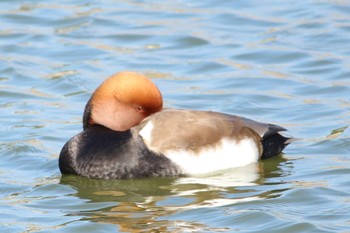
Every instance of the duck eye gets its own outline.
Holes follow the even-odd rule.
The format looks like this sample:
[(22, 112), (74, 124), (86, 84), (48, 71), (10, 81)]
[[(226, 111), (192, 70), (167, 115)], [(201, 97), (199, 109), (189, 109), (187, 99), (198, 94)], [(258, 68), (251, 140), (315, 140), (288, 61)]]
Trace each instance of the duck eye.
[(142, 106), (137, 106), (137, 110), (142, 111), (143, 110)]

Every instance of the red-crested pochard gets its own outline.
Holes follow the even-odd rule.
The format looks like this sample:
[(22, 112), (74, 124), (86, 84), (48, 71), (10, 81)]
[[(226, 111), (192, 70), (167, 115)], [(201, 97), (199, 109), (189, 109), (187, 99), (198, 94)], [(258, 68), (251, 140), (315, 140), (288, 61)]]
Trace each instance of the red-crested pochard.
[(83, 131), (69, 140), (62, 149), (59, 159), (59, 167), (62, 174), (74, 174), (91, 178), (116, 179), (187, 175), (208, 173), (229, 168), (240, 167), (277, 155), (289, 144), (290, 139), (279, 134), (284, 128), (277, 125), (257, 122), (246, 118), (217, 112), (175, 109), (163, 109), (162, 95), (156, 85), (144, 76), (133, 72), (120, 72), (105, 80), (95, 91), (85, 107), (83, 119)]

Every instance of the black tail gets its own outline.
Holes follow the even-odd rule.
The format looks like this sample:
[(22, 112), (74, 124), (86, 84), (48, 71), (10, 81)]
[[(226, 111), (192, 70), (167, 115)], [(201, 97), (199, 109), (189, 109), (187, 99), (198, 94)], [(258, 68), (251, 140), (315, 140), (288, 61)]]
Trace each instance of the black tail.
[(276, 156), (281, 153), (284, 148), (289, 144), (290, 138), (285, 137), (279, 134), (280, 133), (276, 133), (271, 135), (270, 135), (262, 140), (263, 151), (261, 159), (267, 159), (271, 157)]

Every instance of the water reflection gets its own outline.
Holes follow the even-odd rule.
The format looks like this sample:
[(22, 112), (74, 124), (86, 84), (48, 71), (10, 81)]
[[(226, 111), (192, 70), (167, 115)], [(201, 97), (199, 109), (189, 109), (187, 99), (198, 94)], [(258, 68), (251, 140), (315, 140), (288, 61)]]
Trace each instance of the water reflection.
[(90, 179), (74, 176), (63, 176), (61, 179), (61, 184), (69, 186), (76, 190), (75, 196), (93, 203), (101, 202), (112, 203), (110, 207), (99, 209), (86, 211), (82, 210), (74, 213), (68, 213), (68, 215), (82, 215), (84, 219), (100, 223), (106, 223), (118, 225), (121, 231), (136, 232), (141, 232), (147, 229), (156, 229), (164, 232), (182, 230), (203, 230), (208, 231), (213, 230), (204, 225), (197, 222), (185, 221), (170, 221), (171, 216), (185, 214), (187, 210), (204, 209), (212, 209), (224, 206), (228, 207), (233, 206), (238, 203), (256, 201), (277, 196), (284, 190), (280, 188), (281, 183), (275, 182), (276, 186), (272, 185), (271, 179), (288, 175), (288, 171), (285, 171), (285, 163), (289, 163), (284, 158), (280, 157), (266, 161), (237, 169), (232, 169), (206, 176), (170, 178), (162, 178), (127, 180), (104, 180)]

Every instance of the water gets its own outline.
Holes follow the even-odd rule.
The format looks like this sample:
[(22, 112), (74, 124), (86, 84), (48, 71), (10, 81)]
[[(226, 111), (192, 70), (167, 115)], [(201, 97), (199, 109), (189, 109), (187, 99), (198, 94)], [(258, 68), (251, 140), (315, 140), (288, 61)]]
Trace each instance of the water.
[[(350, 46), (350, 3), (344, 0), (266, 1), (140, 1), (91, 1), (71, 0), (49, 1), (1, 0), (0, 5), (0, 105), (1, 118), (0, 139), (0, 232), (350, 232)], [(84, 106), (95, 87), (108, 76), (120, 70), (134, 70), (149, 76), (162, 90), (166, 107), (208, 109), (241, 115), (261, 121), (279, 124), (289, 129), (288, 134), (302, 139), (287, 148), (283, 156), (239, 169), (224, 171), (204, 177), (172, 178), (133, 180), (91, 180), (73, 176), (61, 177), (57, 164), (58, 153), (66, 141), (81, 130), (81, 118)]]

